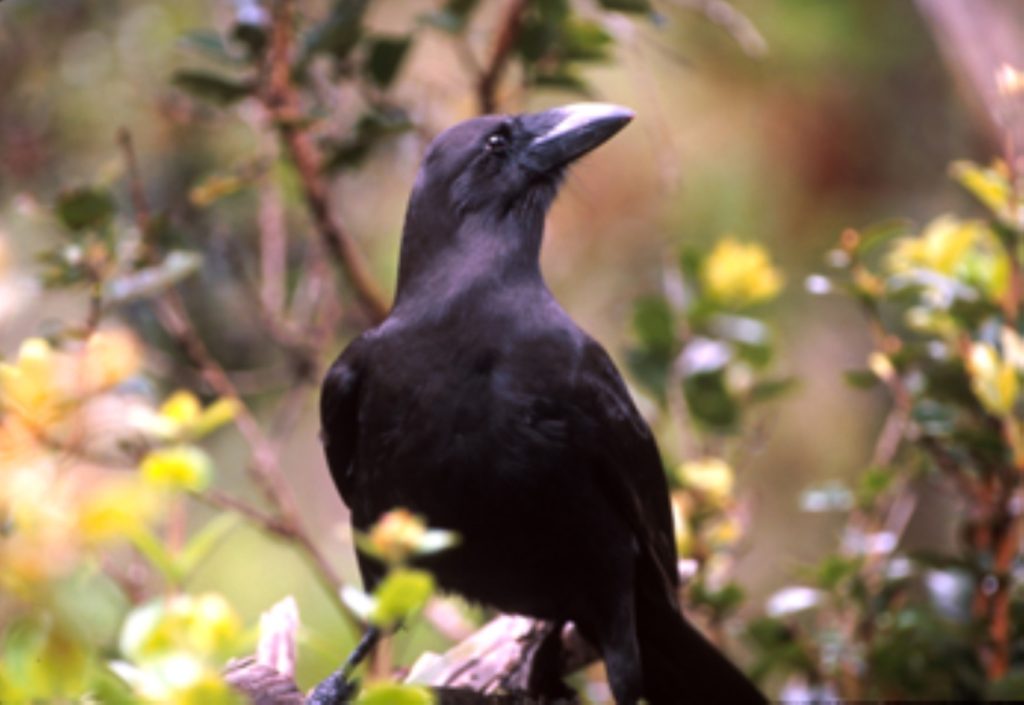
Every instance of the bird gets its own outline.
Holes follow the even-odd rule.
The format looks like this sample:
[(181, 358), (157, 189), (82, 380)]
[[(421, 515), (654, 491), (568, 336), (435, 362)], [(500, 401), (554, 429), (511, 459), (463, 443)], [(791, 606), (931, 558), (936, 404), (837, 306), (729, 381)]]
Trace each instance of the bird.
[[(330, 473), (357, 530), (366, 531), (387, 511), (400, 506), (459, 536), (458, 545), (422, 560), (443, 588), (495, 609), (559, 623), (570, 622), (600, 652), (616, 704), (679, 705), (685, 703), (763, 703), (764, 697), (745, 675), (685, 618), (677, 601), (680, 585), (667, 479), (657, 444), (607, 351), (572, 320), (544, 282), (539, 261), (546, 216), (570, 165), (623, 129), (635, 116), (630, 109), (606, 103), (583, 102), (525, 114), (477, 116), (446, 129), (429, 145), (411, 191), (403, 227), (394, 306), (383, 322), (354, 339), (327, 370), (321, 389), (321, 436)], [(356, 549), (364, 582), (370, 590), (383, 578), (384, 566)]]

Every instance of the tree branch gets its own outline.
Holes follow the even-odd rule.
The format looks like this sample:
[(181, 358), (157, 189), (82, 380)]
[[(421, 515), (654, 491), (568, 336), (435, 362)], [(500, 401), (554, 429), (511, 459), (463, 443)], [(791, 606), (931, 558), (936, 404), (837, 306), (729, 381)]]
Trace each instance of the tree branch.
[(379, 323), (387, 314), (389, 306), (373, 277), (363, 255), (330, 206), (327, 186), (321, 172), (319, 154), (303, 121), (299, 96), (291, 80), (290, 54), (293, 40), (294, 6), (293, 0), (277, 0), (273, 6), (270, 47), (259, 97), (270, 115), (285, 147), (286, 152), (298, 173), (308, 208), (315, 226), (327, 250), (345, 272), (359, 300), (372, 322)]
[(497, 33), (495, 43), (489, 59), (478, 79), (477, 86), (477, 100), (480, 113), (494, 113), (497, 108), (497, 87), (519, 35), (522, 24), (522, 17), (528, 5), (528, 0), (510, 0)]

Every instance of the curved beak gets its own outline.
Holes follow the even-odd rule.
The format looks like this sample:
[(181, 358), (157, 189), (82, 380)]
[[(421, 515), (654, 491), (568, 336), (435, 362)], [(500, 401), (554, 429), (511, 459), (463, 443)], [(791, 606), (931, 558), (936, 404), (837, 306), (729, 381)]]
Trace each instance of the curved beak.
[(523, 117), (523, 124), (535, 138), (527, 145), (523, 160), (527, 167), (538, 172), (551, 172), (565, 166), (608, 140), (634, 118), (634, 112), (621, 106), (603, 103), (576, 103)]

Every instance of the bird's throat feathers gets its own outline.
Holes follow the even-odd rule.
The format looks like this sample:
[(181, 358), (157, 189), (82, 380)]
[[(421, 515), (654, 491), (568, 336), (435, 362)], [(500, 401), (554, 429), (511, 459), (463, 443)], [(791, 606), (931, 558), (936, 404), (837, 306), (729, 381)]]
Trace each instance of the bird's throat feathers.
[(547, 194), (538, 193), (533, 197), (528, 193), (518, 202), (506, 207), (466, 212), (454, 207), (444, 212), (423, 208), (414, 196), (408, 211), (402, 239), (396, 298), (396, 306), (407, 305), (415, 300), (429, 298), (432, 305), (443, 305), (445, 300), (488, 289), (533, 279), (540, 280), (539, 258), (546, 212), (551, 199)]

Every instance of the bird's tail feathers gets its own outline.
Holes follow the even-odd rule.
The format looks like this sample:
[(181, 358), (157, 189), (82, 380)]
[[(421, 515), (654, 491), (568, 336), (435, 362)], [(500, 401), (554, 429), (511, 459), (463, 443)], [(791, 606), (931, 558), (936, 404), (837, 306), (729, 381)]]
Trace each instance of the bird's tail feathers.
[(671, 604), (667, 604), (664, 598), (640, 593), (637, 600), (638, 635), (640, 644), (645, 696), (650, 705), (681, 705), (685, 703), (728, 703), (732, 705), (763, 705), (768, 701), (744, 674), (715, 646), (709, 641)]

